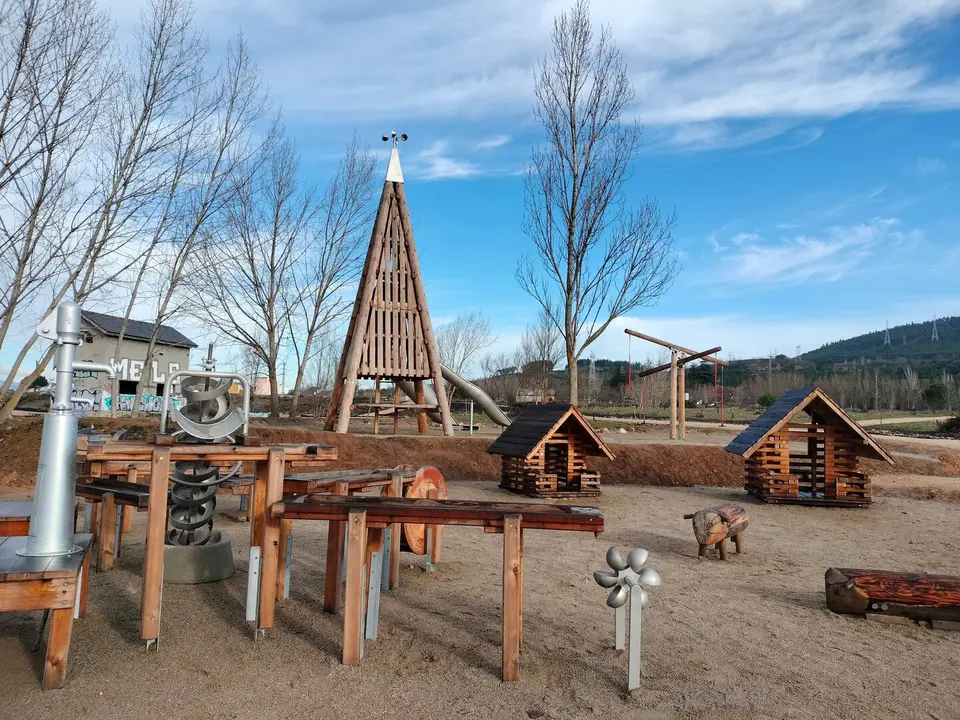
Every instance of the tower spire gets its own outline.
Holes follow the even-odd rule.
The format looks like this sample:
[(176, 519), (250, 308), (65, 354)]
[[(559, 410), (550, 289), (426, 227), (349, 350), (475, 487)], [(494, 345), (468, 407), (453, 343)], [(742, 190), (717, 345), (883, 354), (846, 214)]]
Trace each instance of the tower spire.
[(938, 342), (939, 340), (937, 324), (937, 320), (934, 316), (933, 322), (933, 326), (931, 340), (933, 342)]
[(887, 320), (886, 326), (884, 342), (884, 346), (891, 346), (891, 340), (889, 330), (889, 323)]

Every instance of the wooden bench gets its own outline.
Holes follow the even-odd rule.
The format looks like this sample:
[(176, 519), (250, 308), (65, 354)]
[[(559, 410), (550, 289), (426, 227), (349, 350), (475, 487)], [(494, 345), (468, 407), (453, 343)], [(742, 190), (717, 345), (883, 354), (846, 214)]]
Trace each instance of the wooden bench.
[(110, 478), (80, 478), (76, 486), (76, 496), (84, 499), (86, 505), (84, 513), (84, 532), (93, 535), (96, 560), (95, 565), (100, 573), (112, 568), (114, 560), (120, 555), (124, 515), (128, 508), (141, 512), (147, 511), (149, 500), (149, 486)]
[(24, 557), (17, 554), (27, 544), (27, 537), (0, 537), (0, 612), (51, 610), (52, 614), (42, 684), (43, 690), (61, 688), (65, 682), (70, 640), (74, 618), (85, 616), (89, 567), (91, 535), (76, 535), (74, 541), (82, 550), (71, 555), (51, 557)]
[[(358, 665), (362, 656), (365, 639), (372, 639), (368, 629), (378, 621), (380, 586), (376, 573), (385, 529), (400, 523), (422, 524), (426, 527), (457, 525), (483, 527), (485, 532), (503, 534), (503, 616), (502, 678), (506, 681), (518, 680), (522, 622), (523, 530), (560, 530), (599, 533), (605, 528), (600, 509), (550, 505), (428, 499), (321, 496), (282, 499), (282, 486), (268, 483), (267, 500), (270, 507), (265, 535), (268, 539), (279, 535), (279, 525), (284, 521), (295, 519), (346, 523), (348, 540), (344, 613), (343, 664)], [(337, 568), (331, 564), (328, 552), (327, 578), (337, 577)], [(277, 544), (268, 541), (265, 545), (267, 553), (275, 556), (278, 551)], [(264, 602), (273, 604), (276, 597), (263, 597)]]

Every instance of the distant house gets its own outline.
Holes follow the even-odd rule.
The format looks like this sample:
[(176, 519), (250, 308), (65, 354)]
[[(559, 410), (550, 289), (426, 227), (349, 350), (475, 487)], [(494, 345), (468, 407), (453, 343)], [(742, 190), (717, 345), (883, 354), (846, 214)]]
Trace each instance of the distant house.
[[(120, 395), (131, 395), (136, 393), (137, 384), (142, 375), (147, 375), (142, 390), (144, 394), (162, 395), (168, 374), (189, 368), (189, 352), (198, 345), (174, 328), (166, 325), (159, 326), (153, 354), (149, 367), (145, 367), (149, 340), (154, 331), (154, 323), (135, 320), (128, 320), (122, 342), (117, 353), (117, 342), (123, 323), (122, 317), (83, 310), (81, 317), (81, 329), (83, 342), (77, 351), (77, 360), (113, 364), (118, 373)], [(102, 375), (78, 372), (75, 377), (75, 387), (79, 390), (104, 390), (108, 392), (112, 383)]]

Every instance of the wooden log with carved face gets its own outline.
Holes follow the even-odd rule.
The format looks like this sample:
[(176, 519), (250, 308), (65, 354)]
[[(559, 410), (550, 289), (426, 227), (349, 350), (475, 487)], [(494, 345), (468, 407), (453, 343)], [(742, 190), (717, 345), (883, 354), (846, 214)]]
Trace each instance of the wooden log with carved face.
[(846, 568), (829, 568), (825, 574), (826, 599), (828, 608), (835, 613), (864, 615), (871, 614), (906, 617), (914, 620), (941, 621), (960, 623), (960, 577)]
[(715, 544), (722, 560), (726, 558), (726, 539), (733, 539), (736, 545), (737, 553), (742, 552), (742, 534), (748, 524), (748, 519), (745, 509), (741, 506), (730, 504), (723, 504), (709, 507), (691, 514), (683, 515), (684, 519), (692, 519), (693, 530), (699, 546), (699, 556), (705, 556), (707, 547)]

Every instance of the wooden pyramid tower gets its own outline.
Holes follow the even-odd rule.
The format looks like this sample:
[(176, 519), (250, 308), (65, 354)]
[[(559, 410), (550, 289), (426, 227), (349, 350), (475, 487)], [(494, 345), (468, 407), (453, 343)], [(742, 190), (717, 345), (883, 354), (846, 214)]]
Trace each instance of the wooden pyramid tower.
[[(364, 404), (374, 411), (375, 427), (381, 409), (398, 407), (399, 392), (397, 383), (414, 383), (419, 431), (426, 432), (426, 412), (439, 412), (445, 435), (453, 435), (453, 424), (443, 384), (436, 343), (429, 315), (404, 188), (403, 178), (395, 139), (357, 295), (336, 377), (326, 428), (341, 433), (347, 432), (359, 379), (373, 379), (376, 384), (374, 402)], [(395, 384), (394, 402), (380, 403), (380, 383), (385, 380)], [(424, 380), (432, 380), (436, 404), (425, 404)]]

